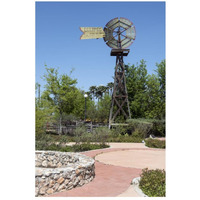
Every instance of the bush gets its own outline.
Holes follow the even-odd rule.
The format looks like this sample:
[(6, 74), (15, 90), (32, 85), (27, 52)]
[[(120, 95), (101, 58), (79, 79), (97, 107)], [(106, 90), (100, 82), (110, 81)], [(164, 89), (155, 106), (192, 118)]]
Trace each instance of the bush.
[(152, 148), (160, 148), (164, 149), (165, 147), (165, 140), (161, 140), (149, 138), (145, 140), (145, 145)]
[(127, 142), (131, 143), (129, 142), (137, 143), (141, 143), (143, 139), (139, 137), (137, 137), (130, 135), (126, 134), (124, 135), (120, 135), (120, 134), (117, 136), (113, 134), (109, 136), (107, 140), (107, 142)]
[(84, 143), (89, 143), (93, 141), (93, 134), (92, 133), (84, 132), (80, 137), (80, 141)]
[(77, 127), (75, 130), (75, 140), (76, 144), (80, 144), (78, 143), (83, 142), (81, 141), (81, 137), (85, 132), (86, 134), (87, 130), (85, 126), (79, 126), (81, 127)]
[(147, 121), (151, 123), (152, 123), (152, 128), (150, 132), (148, 133), (151, 134), (152, 134), (158, 137), (165, 137), (165, 120), (164, 120), (148, 119)]
[(152, 134), (158, 137), (165, 137), (165, 120), (147, 119), (128, 119), (127, 122), (132, 133), (133, 134), (137, 135), (139, 134), (142, 138), (147, 137), (151, 134)]
[(114, 127), (113, 127), (110, 132), (108, 137), (107, 142), (134, 142), (141, 143), (143, 139), (140, 134), (133, 134), (129, 133), (131, 132), (130, 130), (130, 126), (127, 126), (119, 125)]
[(108, 148), (109, 146), (110, 145), (102, 144), (95, 144), (83, 143), (79, 145), (73, 145), (72, 147), (74, 152), (79, 152), (93, 150), (97, 149)]
[(79, 152), (93, 150), (97, 149), (108, 148), (109, 146), (110, 145), (102, 144), (93, 144), (87, 143), (84, 143), (80, 144), (76, 144), (72, 146), (64, 146), (57, 144), (59, 145), (55, 144), (49, 144), (51, 145), (46, 144), (45, 146), (42, 146), (42, 148), (43, 149), (39, 148), (36, 150), (48, 150), (53, 151), (70, 152)]
[(137, 137), (145, 138), (149, 134), (150, 130), (152, 130), (153, 123), (152, 125), (152, 123), (147, 121), (143, 119), (128, 119), (127, 122), (131, 130), (132, 134), (133, 135)]
[(46, 149), (44, 148), (48, 145), (47, 144), (51, 143), (52, 139), (51, 136), (44, 133), (36, 135), (36, 139), (35, 146), (36, 150), (42, 149)]
[(146, 168), (142, 170), (141, 179), (139, 185), (139, 186), (146, 195), (150, 197), (164, 197), (166, 192), (165, 191), (166, 184), (165, 177), (165, 170), (155, 169), (157, 170), (148, 170), (148, 168)]
[(101, 144), (105, 144), (108, 140), (108, 138), (111, 133), (111, 131), (107, 128), (98, 128), (94, 129), (92, 134), (94, 138), (93, 139), (94, 142), (99, 142)]
[[(85, 129), (80, 128), (77, 132), (77, 136), (72, 138), (73, 137), (69, 137), (62, 135), (55, 135), (41, 134), (41, 135), (36, 137), (35, 149), (38, 150), (48, 150), (53, 151), (72, 152), (76, 152), (92, 150), (97, 149), (105, 148), (110, 147), (104, 143), (104, 137), (102, 134), (103, 139), (100, 139), (103, 141), (99, 144), (90, 144), (90, 141), (94, 140), (94, 136), (91, 133), (81, 132)], [(75, 141), (76, 143), (75, 145), (71, 146), (67, 146), (65, 145), (67, 141)], [(56, 141), (59, 144), (55, 144)], [(77, 142), (78, 139), (78, 144)], [(79, 139), (78, 137), (79, 135)]]

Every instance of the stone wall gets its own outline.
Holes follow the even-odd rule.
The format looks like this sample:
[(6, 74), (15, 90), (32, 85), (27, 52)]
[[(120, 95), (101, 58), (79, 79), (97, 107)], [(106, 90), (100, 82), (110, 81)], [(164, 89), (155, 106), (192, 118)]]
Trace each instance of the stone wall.
[(78, 153), (67, 152), (43, 151), (36, 151), (35, 158), (36, 171), (35, 172), (35, 196), (46, 196), (54, 193), (72, 189), (72, 188), (83, 185), (91, 181), (95, 176), (95, 170), (94, 163), (95, 163), (94, 159)]

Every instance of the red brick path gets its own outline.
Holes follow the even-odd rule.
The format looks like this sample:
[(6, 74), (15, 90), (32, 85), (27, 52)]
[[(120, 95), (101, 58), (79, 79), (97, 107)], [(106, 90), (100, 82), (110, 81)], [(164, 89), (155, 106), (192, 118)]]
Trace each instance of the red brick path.
[[(126, 191), (130, 184), (133, 178), (137, 177), (141, 174), (142, 170), (140, 169), (110, 165), (104, 164), (96, 161), (95, 164), (95, 177), (90, 183), (86, 184), (81, 187), (74, 188), (74, 189), (62, 192), (56, 193), (52, 195), (49, 196), (53, 197), (115, 197)], [(91, 157), (95, 157), (97, 154), (107, 152), (123, 150), (139, 149), (146, 150), (153, 150), (151, 149), (133, 148), (129, 148), (125, 149), (119, 148), (112, 149), (108, 148), (110, 149), (104, 149), (85, 152), (82, 154), (84, 154)]]

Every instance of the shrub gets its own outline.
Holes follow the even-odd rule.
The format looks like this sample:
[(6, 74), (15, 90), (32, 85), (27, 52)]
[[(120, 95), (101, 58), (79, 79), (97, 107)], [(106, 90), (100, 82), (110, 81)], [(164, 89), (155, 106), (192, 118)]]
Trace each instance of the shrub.
[(86, 134), (87, 130), (85, 126), (79, 126), (81, 127), (77, 127), (75, 130), (75, 140), (76, 144), (80, 143), (81, 141), (81, 137), (85, 132)]
[(147, 137), (151, 134), (152, 134), (159, 137), (165, 137), (165, 120), (149, 119), (128, 119), (127, 122), (129, 126), (131, 131), (132, 131), (132, 134), (137, 134), (141, 135), (142, 138)]
[(51, 136), (46, 134), (47, 133), (44, 133), (36, 135), (36, 139), (35, 146), (36, 150), (42, 149), (46, 149), (45, 148), (52, 140)]
[(149, 138), (145, 140), (145, 145), (152, 148), (160, 148), (164, 149), (165, 147), (165, 140), (161, 140)]
[(151, 134), (152, 134), (159, 137), (165, 137), (165, 120), (164, 120), (148, 119), (147, 121), (151, 123), (152, 123), (152, 128), (150, 132), (148, 133)]
[(117, 126), (112, 127), (112, 133), (115, 135), (123, 135), (127, 133), (128, 131), (128, 127), (126, 126), (121, 125), (117, 125)]
[(80, 141), (85, 143), (89, 143), (93, 141), (93, 134), (92, 133), (84, 132), (80, 137)]
[(97, 149), (108, 148), (109, 146), (110, 145), (102, 144), (95, 144), (84, 143), (77, 145), (73, 145), (72, 147), (74, 152), (79, 152), (93, 150)]
[(127, 142), (131, 143), (129, 142), (137, 143), (141, 143), (143, 139), (141, 138), (126, 134), (127, 135), (120, 135), (116, 136), (110, 135), (107, 141), (110, 142)]
[(93, 137), (93, 141), (98, 142), (101, 144), (105, 144), (108, 140), (108, 138), (111, 133), (111, 131), (107, 128), (97, 128), (93, 130), (93, 134), (92, 132), (94, 139)]
[(153, 124), (152, 123), (147, 121), (143, 119), (128, 119), (127, 122), (132, 132), (132, 136), (133, 134), (134, 136), (143, 138), (147, 137), (148, 134), (152, 128)]
[(53, 151), (70, 152), (77, 152), (93, 150), (97, 149), (108, 148), (109, 146), (110, 145), (102, 144), (93, 144), (87, 143), (84, 143), (80, 144), (76, 144), (72, 146), (64, 146), (57, 144), (59, 145), (55, 144), (49, 144), (51, 145), (46, 144), (45, 146), (42, 146), (42, 149), (40, 148), (36, 150), (48, 150)]
[(148, 170), (148, 168), (146, 168), (142, 170), (141, 179), (139, 185), (139, 186), (146, 195), (150, 197), (164, 197), (166, 192), (165, 191), (166, 184), (165, 177), (165, 170), (155, 169), (157, 170)]

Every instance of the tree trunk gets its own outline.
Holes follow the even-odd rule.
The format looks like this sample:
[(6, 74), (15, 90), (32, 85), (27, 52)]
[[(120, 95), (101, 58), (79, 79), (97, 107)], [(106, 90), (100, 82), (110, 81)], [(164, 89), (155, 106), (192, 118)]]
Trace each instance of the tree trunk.
[(59, 126), (59, 135), (63, 134), (62, 133), (62, 115), (60, 113)]

